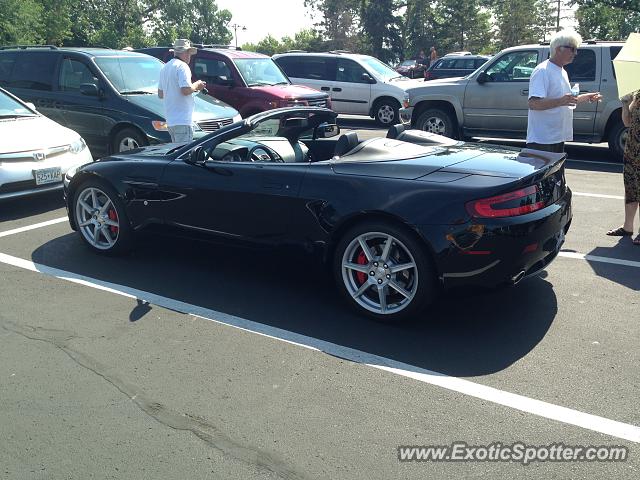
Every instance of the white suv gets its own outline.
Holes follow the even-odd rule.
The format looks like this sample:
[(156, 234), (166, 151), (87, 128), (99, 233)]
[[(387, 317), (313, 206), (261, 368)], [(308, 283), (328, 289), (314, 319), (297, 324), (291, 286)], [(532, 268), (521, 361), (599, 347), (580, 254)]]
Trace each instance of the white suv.
[(386, 64), (371, 56), (336, 51), (325, 53), (286, 53), (272, 56), (274, 60), (294, 83), (304, 85), (330, 94), (333, 110), (341, 114), (367, 115), (375, 119), (380, 125), (387, 126), (399, 123), (399, 110), (409, 98), (405, 90), (423, 80), (411, 80), (401, 75)]

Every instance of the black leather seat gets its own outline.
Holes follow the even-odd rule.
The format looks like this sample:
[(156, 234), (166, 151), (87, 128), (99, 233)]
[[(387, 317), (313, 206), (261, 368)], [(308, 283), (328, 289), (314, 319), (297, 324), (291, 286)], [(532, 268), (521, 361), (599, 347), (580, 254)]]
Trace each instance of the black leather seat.
[(359, 140), (356, 132), (350, 132), (344, 134), (340, 136), (336, 145), (334, 153), (334, 156), (342, 156), (353, 149), (359, 144)]
[(402, 124), (397, 124), (392, 126), (391, 126), (388, 131), (386, 137), (392, 139), (396, 139), (401, 136), (401, 135), (405, 130), (405, 126)]

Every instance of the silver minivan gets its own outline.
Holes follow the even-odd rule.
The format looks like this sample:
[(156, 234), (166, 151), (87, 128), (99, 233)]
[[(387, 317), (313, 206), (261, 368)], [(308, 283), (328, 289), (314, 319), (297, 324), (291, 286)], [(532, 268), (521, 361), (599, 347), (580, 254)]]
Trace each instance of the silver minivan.
[(366, 115), (375, 119), (379, 125), (388, 126), (399, 123), (399, 110), (408, 99), (406, 88), (421, 83), (422, 79), (412, 80), (400, 74), (375, 57), (339, 51), (324, 53), (286, 53), (272, 56), (293, 83), (307, 86), (330, 94), (333, 110), (341, 114)]
[[(549, 57), (549, 44), (515, 46), (502, 51), (473, 73), (465, 77), (430, 81), (409, 89), (409, 107), (401, 111), (402, 118), (417, 128), (456, 138), (474, 137), (526, 138), (528, 107), (528, 88), (529, 78), (536, 65)], [(581, 93), (601, 91), (603, 102), (580, 104), (574, 112), (574, 140), (578, 142), (595, 143), (607, 141), (614, 157), (622, 159), (626, 130), (621, 120), (621, 109), (612, 61), (624, 44), (620, 42), (587, 41), (581, 45), (572, 64), (565, 66), (571, 83), (579, 83)]]

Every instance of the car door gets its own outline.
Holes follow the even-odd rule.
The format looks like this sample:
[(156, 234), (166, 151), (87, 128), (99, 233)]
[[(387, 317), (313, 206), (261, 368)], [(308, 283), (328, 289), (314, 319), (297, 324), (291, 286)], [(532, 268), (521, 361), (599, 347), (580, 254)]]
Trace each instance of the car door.
[[(577, 54), (572, 63), (564, 67), (569, 77), (570, 84), (579, 83), (580, 93), (596, 92), (600, 91), (601, 87), (600, 82), (601, 76), (602, 59), (597, 57), (603, 54), (603, 49), (587, 46), (578, 49)], [(574, 137), (585, 136), (590, 137), (594, 134), (596, 114), (599, 107), (602, 108), (598, 102), (593, 103), (585, 102), (578, 105), (573, 113)]]
[[(333, 97), (332, 92), (333, 85), (335, 81), (336, 63), (336, 59), (332, 57), (317, 55), (285, 55), (274, 59), (289, 78), (293, 84), (300, 84), (326, 93)], [(334, 104), (333, 107), (334, 111), (341, 113), (346, 113), (339, 111)]]
[(487, 76), (487, 81), (481, 83), (476, 80), (481, 72), (477, 72), (467, 83), (463, 102), (464, 128), (473, 130), (475, 134), (495, 132), (515, 137), (522, 137), (526, 136), (528, 113), (528, 89), (529, 79), (536, 65), (545, 58), (542, 53), (547, 50), (533, 48), (522, 50), (506, 52), (495, 60), (483, 70)]
[(100, 148), (107, 142), (110, 124), (104, 116), (103, 99), (98, 96), (82, 94), (79, 87), (83, 84), (94, 84), (97, 91), (100, 87), (97, 73), (92, 65), (80, 58), (74, 58), (68, 55), (63, 55), (59, 65), (57, 79), (57, 94), (59, 105), (60, 123), (80, 134), (94, 151), (101, 151), (105, 148)]
[(368, 115), (371, 107), (371, 82), (362, 76), (366, 74), (371, 78), (373, 78), (361, 65), (353, 60), (345, 58), (336, 58), (336, 66), (335, 81), (332, 86), (331, 91), (332, 104), (335, 111), (341, 113), (363, 115)]
[(234, 76), (231, 67), (224, 59), (211, 56), (201, 53), (197, 56), (192, 58), (192, 65), (193, 79), (205, 81), (209, 92), (213, 97), (226, 103), (236, 108), (244, 103), (243, 96), (247, 90), (241, 82), (240, 76)]
[(184, 159), (175, 160), (166, 169), (161, 182), (160, 189), (177, 194), (177, 198), (167, 203), (165, 210), (165, 221), (169, 224), (236, 239), (263, 242), (274, 242), (287, 234), (290, 224), (290, 213), (299, 206), (298, 194), (302, 179), (308, 168), (308, 164), (255, 162), (245, 161), (238, 162), (212, 158), (200, 165), (190, 163)]

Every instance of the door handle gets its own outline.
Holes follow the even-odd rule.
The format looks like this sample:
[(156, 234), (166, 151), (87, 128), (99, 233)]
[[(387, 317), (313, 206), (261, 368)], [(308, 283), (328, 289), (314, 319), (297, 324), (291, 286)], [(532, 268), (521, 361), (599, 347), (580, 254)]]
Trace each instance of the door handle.
[(521, 95), (528, 96), (529, 90), (527, 89), (522, 89), (521, 91)]
[(330, 89), (330, 87), (321, 87), (321, 90), (324, 91), (329, 91)]
[(341, 92), (342, 90), (341, 88), (338, 87), (331, 89), (335, 92)]

